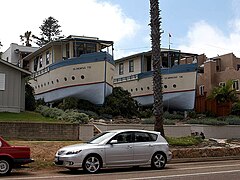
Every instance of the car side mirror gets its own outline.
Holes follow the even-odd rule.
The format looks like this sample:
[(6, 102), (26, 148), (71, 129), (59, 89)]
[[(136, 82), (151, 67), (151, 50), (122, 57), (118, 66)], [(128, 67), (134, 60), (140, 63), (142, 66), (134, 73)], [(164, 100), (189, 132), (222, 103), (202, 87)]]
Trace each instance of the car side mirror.
[(111, 139), (110, 144), (117, 144), (117, 140), (112, 140)]

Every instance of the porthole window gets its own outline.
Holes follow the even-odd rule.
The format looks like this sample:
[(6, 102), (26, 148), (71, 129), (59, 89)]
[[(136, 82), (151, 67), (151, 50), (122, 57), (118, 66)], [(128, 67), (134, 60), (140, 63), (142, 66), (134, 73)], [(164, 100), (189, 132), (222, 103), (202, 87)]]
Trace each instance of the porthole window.
[(147, 91), (148, 90), (151, 88), (147, 87)]
[(81, 75), (81, 79), (84, 79), (85, 78), (84, 75)]
[(168, 86), (166, 85), (164, 85), (165, 90)]
[(143, 88), (141, 88), (141, 91), (143, 91)]
[(64, 77), (64, 81), (67, 81), (67, 79), (68, 78)]
[(56, 82), (59, 83), (59, 81), (60, 80), (56, 79)]
[(173, 84), (173, 88), (176, 88), (176, 84)]
[(75, 76), (70, 77), (73, 79), (71, 80), (75, 80)]
[(40, 85), (38, 85), (38, 88), (40, 88)]
[(136, 90), (137, 91), (138, 91), (137, 87)]
[(49, 85), (51, 83), (48, 82), (47, 84)]
[(53, 84), (54, 84), (53, 80), (52, 83)]
[(133, 92), (133, 89), (131, 89), (131, 92)]
[(41, 84), (41, 87), (43, 87), (43, 84)]
[(44, 86), (46, 86), (46, 83), (44, 83)]
[(35, 86), (35, 89), (37, 89), (37, 86)]

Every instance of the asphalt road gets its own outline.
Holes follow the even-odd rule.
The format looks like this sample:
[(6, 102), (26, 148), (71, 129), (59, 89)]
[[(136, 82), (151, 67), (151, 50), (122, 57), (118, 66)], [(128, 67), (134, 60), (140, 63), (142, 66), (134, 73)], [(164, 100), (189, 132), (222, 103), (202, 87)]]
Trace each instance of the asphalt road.
[(74, 173), (64, 169), (60, 169), (48, 171), (37, 171), (33, 172), (29, 170), (15, 170), (10, 176), (4, 177), (0, 177), (1, 180), (45, 180), (49, 179), (64, 180), (79, 180), (77, 179), (86, 180), (147, 180), (145, 179), (154, 180), (158, 179), (169, 180), (209, 180), (207, 179), (214, 180), (240, 180), (240, 160), (227, 160), (225, 161), (215, 161), (201, 162), (183, 163), (179, 163), (167, 164), (166, 168), (162, 170), (153, 170), (149, 167), (143, 167), (135, 169), (131, 168), (111, 169), (104, 169), (98, 174), (84, 174), (82, 170), (75, 172)]

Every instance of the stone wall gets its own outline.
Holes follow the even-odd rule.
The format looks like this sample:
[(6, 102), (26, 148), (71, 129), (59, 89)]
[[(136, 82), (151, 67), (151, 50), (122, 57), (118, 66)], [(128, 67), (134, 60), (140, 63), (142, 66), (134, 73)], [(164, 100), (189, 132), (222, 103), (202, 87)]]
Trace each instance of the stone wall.
[(69, 124), (49, 123), (36, 123), (10, 122), (0, 122), (0, 136), (11, 139), (33, 140), (78, 140), (79, 138), (79, 125), (77, 124)]

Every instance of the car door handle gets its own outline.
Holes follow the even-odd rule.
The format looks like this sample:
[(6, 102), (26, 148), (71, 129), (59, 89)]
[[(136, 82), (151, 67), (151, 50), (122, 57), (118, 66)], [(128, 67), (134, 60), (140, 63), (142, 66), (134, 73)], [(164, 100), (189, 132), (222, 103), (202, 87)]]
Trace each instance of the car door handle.
[(133, 147), (129, 145), (128, 148), (132, 148)]
[(153, 145), (151, 144), (149, 144), (149, 147), (153, 147)]

